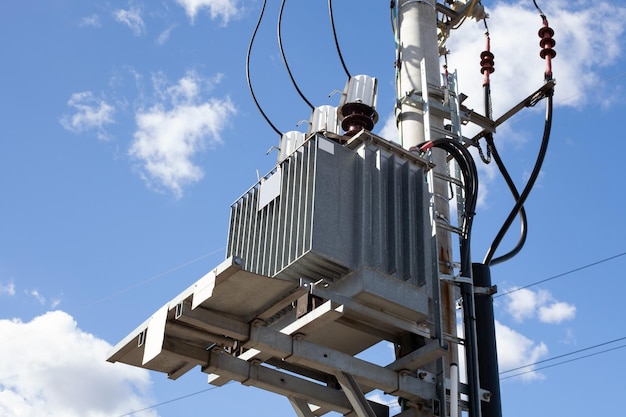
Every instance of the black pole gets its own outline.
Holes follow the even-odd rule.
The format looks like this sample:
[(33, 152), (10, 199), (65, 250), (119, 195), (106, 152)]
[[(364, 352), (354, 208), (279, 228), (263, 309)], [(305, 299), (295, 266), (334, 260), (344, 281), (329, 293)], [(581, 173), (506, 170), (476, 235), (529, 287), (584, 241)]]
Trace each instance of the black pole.
[[(482, 401), (482, 417), (502, 417), (501, 400), (495, 329), (495, 323), (493, 305), (493, 299), (491, 294), (483, 294), (479, 292), (475, 298), (476, 329), (477, 335), (479, 369), (480, 387), (491, 392), (490, 402)], [(488, 265), (477, 263), (472, 264), (474, 286), (478, 288), (492, 288), (491, 278), (490, 269)]]

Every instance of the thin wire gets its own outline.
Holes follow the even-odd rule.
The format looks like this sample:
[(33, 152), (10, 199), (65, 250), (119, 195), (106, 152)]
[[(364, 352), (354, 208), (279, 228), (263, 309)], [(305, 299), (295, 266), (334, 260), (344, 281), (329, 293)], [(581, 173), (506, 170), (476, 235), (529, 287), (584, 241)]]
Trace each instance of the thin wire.
[(161, 277), (186, 267), (199, 261), (205, 258), (215, 254), (225, 249), (223, 247), (213, 251), (179, 265), (163, 272), (157, 274), (143, 281), (134, 284), (126, 288), (111, 294), (105, 297), (90, 303), (81, 308), (88, 308), (125, 293), (132, 290), (136, 288), (144, 285)]
[(332, 28), (333, 36), (337, 52), (343, 68), (348, 78), (348, 79), (352, 77), (346, 66), (341, 49), (339, 45), (334, 18), (333, 8), (332, 4), (332, 0), (328, 0), (329, 15)]
[(119, 417), (127, 417), (137, 413), (145, 411), (156, 408), (163, 405), (178, 401), (209, 391), (213, 390), (221, 387), (215, 386), (208, 388), (179, 397), (175, 398), (156, 404), (147, 407), (142, 409), (137, 410), (118, 416)]
[(300, 89), (295, 80), (292, 73), (287, 61), (283, 46), (282, 39), (282, 20), (283, 12), (286, 0), (282, 0), (282, 1), (279, 13), (277, 28), (277, 32), (279, 47), (283, 62), (285, 66), (291, 81), (296, 90), (305, 103), (306, 103), (313, 111), (314, 107), (311, 103), (305, 96)]
[(255, 28), (252, 35), (247, 52), (246, 61), (246, 76), (249, 89), (254, 102), (257, 108), (263, 117), (270, 126), (278, 135), (282, 136), (282, 132), (272, 123), (261, 107), (257, 99), (253, 89), (250, 77), (250, 59), (252, 47), (258, 30), (260, 26), (264, 13), (267, 1), (268, 0), (264, 0), (260, 14)]
[(626, 336), (622, 337), (606, 342), (605, 342), (571, 352), (553, 357), (522, 366), (514, 368), (504, 371), (500, 372), (500, 375), (518, 370), (539, 364), (558, 359), (576, 354), (603, 346), (620, 341), (625, 340)]
[(549, 368), (580, 360), (612, 351), (624, 348), (626, 347), (626, 345), (622, 345), (617, 347), (586, 355), (580, 357), (565, 361), (543, 367), (527, 371), (512, 375), (501, 378), (499, 379), (502, 380), (512, 378), (529, 373), (535, 372)]
[(621, 253), (601, 260), (574, 269), (566, 272), (561, 273), (545, 279), (508, 291), (501, 294), (494, 295), (493, 298), (501, 297), (533, 286), (547, 282), (566, 275), (586, 269), (591, 267), (617, 258), (626, 255), (626, 251)]

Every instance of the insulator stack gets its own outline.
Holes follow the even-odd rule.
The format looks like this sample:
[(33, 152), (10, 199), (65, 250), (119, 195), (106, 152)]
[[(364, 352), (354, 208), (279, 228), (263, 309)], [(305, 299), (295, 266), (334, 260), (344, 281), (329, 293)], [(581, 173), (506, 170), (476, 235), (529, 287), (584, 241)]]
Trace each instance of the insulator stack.
[(341, 124), (346, 136), (352, 136), (364, 129), (370, 131), (373, 129), (376, 118), (375, 110), (371, 107), (360, 103), (348, 103), (341, 107), (341, 117), (343, 117)]
[(539, 45), (541, 46), (540, 57), (546, 60), (545, 80), (551, 80), (553, 76), (552, 74), (551, 59), (556, 56), (556, 51), (553, 49), (556, 44), (555, 40), (553, 38), (554, 34), (554, 30), (549, 27), (547, 18), (543, 17), (543, 27), (540, 28), (538, 32), (540, 39)]
[(358, 75), (350, 78), (347, 83), (338, 110), (338, 118), (342, 128), (345, 132), (345, 136), (354, 136), (363, 129), (371, 131), (378, 119), (378, 115), (375, 109), (377, 96), (377, 79), (366, 75)]
[(483, 82), (483, 86), (489, 85), (490, 83), (489, 75), (495, 71), (494, 62), (494, 54), (490, 52), (490, 39), (487, 33), (486, 40), (486, 51), (481, 52), (480, 56), (481, 62), (480, 61), (481, 67), (481, 72), (484, 76)]

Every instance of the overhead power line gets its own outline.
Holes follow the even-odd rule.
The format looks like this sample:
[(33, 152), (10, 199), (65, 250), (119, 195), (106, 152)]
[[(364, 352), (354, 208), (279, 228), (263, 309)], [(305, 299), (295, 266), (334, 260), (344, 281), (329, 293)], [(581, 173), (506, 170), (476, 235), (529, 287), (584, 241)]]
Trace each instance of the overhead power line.
[(573, 355), (579, 353), (597, 348), (603, 346), (620, 341), (626, 340), (626, 335), (625, 337), (621, 337), (610, 341), (598, 344), (571, 352), (546, 359), (522, 366), (510, 369), (500, 372), (501, 375), (507, 373), (522, 369), (539, 364), (554, 360)]
[(540, 280), (524, 286), (493, 296), (496, 298), (500, 297), (525, 289), (537, 285), (571, 274), (600, 264), (620, 257), (626, 255), (626, 251), (621, 253), (580, 267), (575, 269), (555, 275), (545, 279)]
[(511, 378), (534, 372), (561, 365), (591, 357), (617, 350), (619, 349), (626, 348), (626, 344), (612, 348), (593, 353), (565, 361), (526, 371), (522, 372), (512, 375), (499, 378), (502, 380)]
[(156, 408), (163, 405), (175, 402), (206, 392), (219, 388), (218, 386), (214, 386), (205, 389), (188, 394), (178, 397), (156, 404), (121, 415), (117, 417), (128, 417), (138, 413)]
[(156, 274), (144, 280), (131, 285), (131, 286), (122, 289), (90, 303), (82, 307), (84, 308), (91, 307), (95, 305), (103, 302), (137, 288), (164, 276), (184, 268), (188, 266), (198, 262), (208, 257), (220, 252), (224, 250), (224, 247), (223, 247), (207, 253), (196, 258), (162, 272)]

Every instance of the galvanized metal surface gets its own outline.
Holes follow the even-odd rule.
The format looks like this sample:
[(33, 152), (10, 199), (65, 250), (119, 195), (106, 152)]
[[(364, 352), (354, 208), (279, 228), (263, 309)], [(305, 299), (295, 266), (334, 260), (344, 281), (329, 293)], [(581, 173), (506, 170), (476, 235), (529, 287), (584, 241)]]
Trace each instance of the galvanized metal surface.
[[(261, 275), (297, 280), (301, 278), (339, 280), (351, 271), (367, 267), (421, 286), (431, 273), (429, 217), (429, 195), (425, 177), (427, 163), (379, 137), (373, 142), (371, 134), (344, 147), (318, 134), (311, 137), (273, 172), (253, 187), (231, 206), (231, 216), (227, 255), (241, 258), (245, 269)], [(280, 191), (271, 194), (275, 199), (267, 202), (266, 184), (275, 181), (278, 175), (281, 183)]]
[[(232, 205), (227, 260), (171, 300), (115, 347), (109, 360), (162, 372), (175, 379), (197, 366), (209, 375), (209, 383), (219, 386), (233, 380), (285, 395), (303, 416), (320, 415), (333, 411), (348, 415), (366, 415), (369, 407), (363, 396), (376, 388), (423, 404), (435, 398), (435, 383), (417, 378), (417, 369), (447, 354), (447, 348), (438, 337), (432, 314), (438, 303), (431, 298), (438, 279), (431, 215), (432, 203), (426, 179), (430, 165), (418, 156), (368, 132), (361, 132), (342, 146), (320, 135), (314, 135)], [(425, 347), (384, 367), (354, 357), (358, 353), (382, 341), (398, 342), (407, 332), (426, 339)], [(318, 300), (308, 311), (298, 311), (296, 301), (304, 296)], [(327, 383), (332, 380), (343, 382), (340, 387)]]

